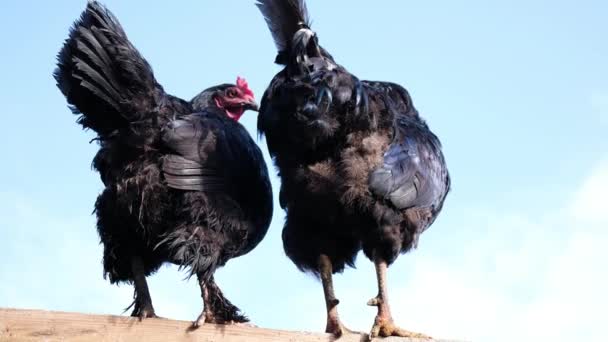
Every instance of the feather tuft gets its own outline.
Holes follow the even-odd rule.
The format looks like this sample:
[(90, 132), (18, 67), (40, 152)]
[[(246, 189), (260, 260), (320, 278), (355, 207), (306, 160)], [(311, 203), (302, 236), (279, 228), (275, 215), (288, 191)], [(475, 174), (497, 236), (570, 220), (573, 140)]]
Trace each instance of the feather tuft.
[(260, 9), (272, 34), (276, 46), (279, 52), (288, 50), (294, 34), (303, 28), (310, 29), (310, 21), (306, 4), (304, 0), (258, 0), (256, 6)]

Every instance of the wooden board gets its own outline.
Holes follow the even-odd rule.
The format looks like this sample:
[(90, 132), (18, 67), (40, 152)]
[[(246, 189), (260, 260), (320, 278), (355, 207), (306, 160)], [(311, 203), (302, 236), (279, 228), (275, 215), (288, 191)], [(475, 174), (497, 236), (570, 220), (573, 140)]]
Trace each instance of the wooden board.
[[(162, 319), (148, 319), (141, 321), (135, 318), (120, 316), (96, 315), (33, 310), (0, 309), (0, 341), (64, 341), (68, 342), (85, 341), (123, 341), (176, 342), (197, 341), (212, 342), (216, 341), (237, 342), (245, 341), (250, 342), (282, 341), (303, 342), (325, 342), (335, 340), (328, 334), (274, 330), (238, 325), (214, 325), (208, 324), (194, 331), (189, 330), (191, 322)], [(368, 340), (366, 335), (350, 335), (338, 340), (346, 342), (356, 342)], [(422, 340), (399, 338), (388, 338), (381, 341), (394, 342), (417, 342)]]

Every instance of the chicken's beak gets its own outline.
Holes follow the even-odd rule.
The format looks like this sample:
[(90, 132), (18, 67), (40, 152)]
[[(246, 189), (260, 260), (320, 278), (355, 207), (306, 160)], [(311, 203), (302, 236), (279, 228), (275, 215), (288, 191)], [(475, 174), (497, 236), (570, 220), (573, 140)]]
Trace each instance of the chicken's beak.
[(243, 108), (246, 110), (259, 111), (259, 107), (257, 103), (253, 97), (251, 97), (246, 100), (246, 101), (243, 102)]

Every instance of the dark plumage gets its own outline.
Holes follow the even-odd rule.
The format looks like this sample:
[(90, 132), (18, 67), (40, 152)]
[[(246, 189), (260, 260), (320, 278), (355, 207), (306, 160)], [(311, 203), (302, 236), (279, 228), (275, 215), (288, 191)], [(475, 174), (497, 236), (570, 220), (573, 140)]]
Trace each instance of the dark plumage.
[(329, 53), (319, 45), (317, 34), (311, 30), (304, 0), (258, 0), (257, 4), (264, 16), (279, 50), (276, 61), (285, 67), (273, 79), (263, 97), (258, 122), (259, 131), (264, 135), (281, 177), (280, 201), (287, 214), (283, 234), (284, 250), (299, 269), (319, 275), (323, 282), (328, 312), (327, 331), (339, 335), (345, 331), (338, 318), (336, 306), (338, 302), (333, 293), (331, 274), (344, 271), (345, 266), (352, 266), (360, 249), (376, 264), (380, 294), (368, 304), (378, 306), (379, 310), (371, 335), (417, 336), (394, 326), (386, 299), (386, 269), (398, 256), (416, 246), (420, 234), (431, 225), (439, 213), (450, 187), (450, 180), (439, 140), (430, 130), (415, 108), (408, 92), (401, 85), (385, 82), (362, 81), (337, 64)]
[(206, 307), (196, 323), (211, 322), (246, 321), (238, 309), (225, 299), (213, 279), (214, 271), (232, 258), (240, 256), (252, 250), (266, 234), (272, 215), (272, 191), (262, 154), (243, 126), (237, 121), (246, 109), (257, 109), (251, 90), (243, 79), (238, 79), (236, 85), (225, 84), (209, 88), (188, 102), (167, 94), (156, 81), (151, 68), (130, 42), (116, 18), (98, 2), (90, 1), (81, 17), (75, 24), (58, 57), (58, 67), (54, 75), (61, 90), (81, 125), (96, 132), (100, 149), (92, 162), (105, 186), (95, 205), (98, 232), (104, 247), (103, 266), (110, 283), (125, 282), (135, 283), (134, 315), (141, 317), (155, 316), (145, 278), (167, 261), (189, 269), (199, 280)]

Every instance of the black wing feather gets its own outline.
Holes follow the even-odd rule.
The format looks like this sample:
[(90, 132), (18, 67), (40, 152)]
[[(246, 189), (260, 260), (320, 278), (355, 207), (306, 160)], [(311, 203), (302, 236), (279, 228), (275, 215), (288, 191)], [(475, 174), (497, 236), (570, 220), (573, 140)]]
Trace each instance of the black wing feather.
[(163, 144), (172, 152), (164, 157), (162, 169), (168, 186), (176, 189), (198, 191), (226, 191), (229, 184), (216, 160), (216, 155), (208, 155), (207, 150), (214, 149), (217, 144), (217, 137), (223, 135), (221, 131), (214, 130), (214, 126), (210, 127), (208, 118), (200, 114), (192, 114), (172, 120), (163, 128), (162, 135)]
[(267, 177), (266, 165), (259, 149), (242, 125), (227, 118), (223, 113), (207, 110), (208, 111), (183, 116), (172, 120), (163, 128), (162, 135), (163, 145), (171, 152), (164, 157), (162, 168), (169, 186), (175, 188), (185, 190), (210, 191), (221, 191), (238, 196), (239, 189), (248, 186), (248, 182), (255, 183), (246, 177)]
[(413, 207), (438, 207), (443, 200), (443, 196), (449, 189), (449, 178), (439, 139), (431, 132), (423, 121), (415, 116), (401, 115), (395, 122), (395, 135), (393, 141), (384, 156), (384, 162), (382, 166), (371, 173), (369, 181), (370, 189), (376, 194), (390, 201), (396, 208), (403, 209)]

